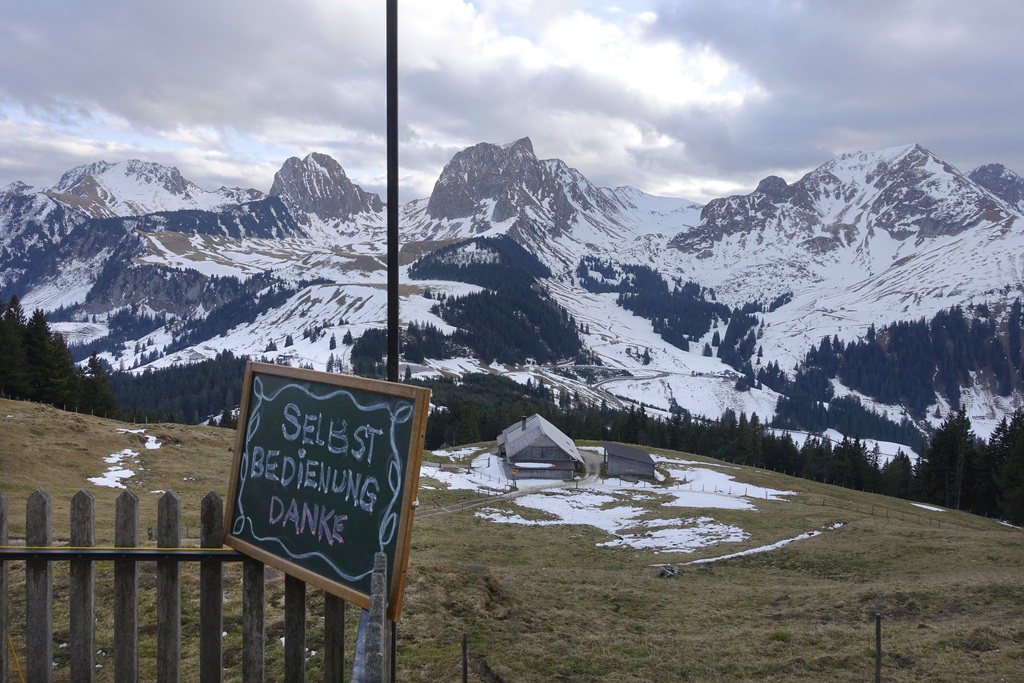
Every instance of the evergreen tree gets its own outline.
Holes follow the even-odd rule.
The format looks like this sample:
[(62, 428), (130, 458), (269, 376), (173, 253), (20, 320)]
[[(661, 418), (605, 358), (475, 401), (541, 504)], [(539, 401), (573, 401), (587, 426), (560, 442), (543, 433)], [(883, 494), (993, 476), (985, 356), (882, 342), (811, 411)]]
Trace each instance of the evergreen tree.
[(997, 494), (998, 514), (1014, 525), (1024, 525), (1024, 410), (1018, 409), (1012, 416), (1009, 422), (1004, 418), (994, 431), (988, 445), (988, 450), (995, 480), (999, 482), (999, 489)]
[(82, 382), (81, 411), (104, 416), (113, 416), (117, 410), (118, 406), (117, 399), (108, 385), (108, 374), (97, 354), (94, 350), (89, 359)]
[(913, 477), (913, 467), (909, 457), (901, 449), (893, 458), (883, 465), (881, 472), (881, 492), (885, 495), (907, 499), (911, 496)]
[(218, 426), (229, 429), (237, 429), (237, 419), (232, 408), (225, 406), (218, 421)]
[(30, 391), (30, 382), (24, 336), (24, 317), (18, 298), (13, 295), (7, 305), (0, 302), (0, 394), (14, 398), (27, 398)]
[(79, 375), (62, 335), (52, 334), (49, 329), (46, 316), (41, 310), (35, 310), (25, 327), (25, 346), (29, 370), (30, 392), (29, 398), (61, 408), (73, 408), (78, 406), (78, 383)]
[[(920, 460), (917, 479), (918, 493), (921, 500), (954, 509), (969, 509), (971, 484), (968, 479), (973, 472), (976, 455), (974, 435), (971, 430), (971, 424), (962, 406), (958, 412), (950, 414), (938, 430)], [(963, 503), (969, 504), (962, 508)]]

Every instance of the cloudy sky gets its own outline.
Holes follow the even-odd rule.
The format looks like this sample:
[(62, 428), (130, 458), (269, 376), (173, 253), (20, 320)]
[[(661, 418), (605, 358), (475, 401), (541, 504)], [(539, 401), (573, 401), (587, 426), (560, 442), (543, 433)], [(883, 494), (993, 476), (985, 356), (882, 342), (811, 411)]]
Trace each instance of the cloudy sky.
[[(918, 143), (964, 171), (995, 161), (1024, 174), (1021, 116), (1024, 105), (1023, 3), (1013, 0), (596, 0), (399, 0), (401, 201), (427, 196), (445, 163), (459, 150), (479, 142), (504, 143), (529, 136), (540, 158), (560, 158), (601, 186), (631, 185), (651, 193), (699, 200), (750, 190), (767, 174), (780, 175), (790, 182), (839, 153)], [(333, 155), (359, 185), (383, 195), (385, 170), (385, 0), (237, 0), (154, 2), (51, 0), (0, 0), (0, 186), (19, 180), (41, 187), (53, 186), (64, 171), (79, 164), (135, 158), (176, 166), (201, 187), (244, 186), (267, 191), (285, 159), (318, 151)]]

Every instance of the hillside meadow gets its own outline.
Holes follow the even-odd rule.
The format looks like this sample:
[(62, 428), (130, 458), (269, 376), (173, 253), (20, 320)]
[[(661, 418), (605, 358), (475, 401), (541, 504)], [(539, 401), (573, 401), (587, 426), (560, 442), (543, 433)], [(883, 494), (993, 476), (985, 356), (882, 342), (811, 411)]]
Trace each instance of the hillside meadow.
[[(597, 545), (611, 540), (609, 533), (588, 525), (499, 524), (483, 519), (476, 508), (420, 516), (414, 527), (404, 611), (399, 627), (398, 672), (400, 681), (459, 681), (462, 634), (468, 637), (470, 681), (873, 680), (875, 614), (882, 614), (883, 681), (1019, 680), (1024, 666), (1024, 531), (957, 511), (928, 510), (905, 501), (800, 480), (771, 472), (728, 466), (737, 483), (795, 492), (781, 500), (751, 500), (756, 510), (678, 510), (681, 517), (705, 516), (742, 528), (747, 537), (681, 554)], [(39, 487), (52, 496), (55, 541), (67, 541), (70, 498), (82, 487), (96, 495), (97, 544), (111, 543), (114, 500), (122, 490), (89, 482), (114, 466), (103, 459), (129, 448), (139, 456), (120, 464), (134, 473), (121, 482), (139, 495), (143, 544), (156, 518), (158, 491), (173, 490), (181, 497), (185, 543), (196, 543), (200, 501), (212, 489), (226, 496), (233, 431), (171, 424), (129, 425), (27, 403), (0, 400), (0, 489), (8, 496), (11, 537), (22, 538), (26, 498)], [(238, 566), (227, 564), (224, 623), (226, 680), (239, 679), (241, 601)], [(97, 681), (112, 679), (111, 563), (98, 563)], [(267, 679), (279, 680), (283, 663), (283, 576), (268, 570)], [(183, 679), (195, 680), (198, 567), (183, 567)], [(67, 680), (67, 566), (55, 563), (55, 680)], [(155, 580), (144, 565), (141, 575), (142, 675), (152, 674)], [(420, 510), (452, 509), (480, 494), (440, 484), (423, 472)], [(308, 636), (310, 681), (319, 679), (322, 638), (322, 594), (310, 590)], [(23, 653), (23, 563), (10, 561), (12, 646)], [(770, 551), (702, 564), (683, 564), (765, 546), (815, 531), (822, 533)], [(534, 520), (546, 515), (510, 500), (488, 502), (486, 510)], [(665, 514), (654, 485), (637, 505), (639, 515)], [(427, 453), (424, 460), (450, 469), (469, 464)], [(658, 568), (668, 562), (680, 570), (674, 577), (661, 578)], [(685, 455), (714, 469), (727, 466), (708, 459)], [(357, 614), (349, 610), (350, 641)], [(487, 447), (467, 451), (466, 460)]]

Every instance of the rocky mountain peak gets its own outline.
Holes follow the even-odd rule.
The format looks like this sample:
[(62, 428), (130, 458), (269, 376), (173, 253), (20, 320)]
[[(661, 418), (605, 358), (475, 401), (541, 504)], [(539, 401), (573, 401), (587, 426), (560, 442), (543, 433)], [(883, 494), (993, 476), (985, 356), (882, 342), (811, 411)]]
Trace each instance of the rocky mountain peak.
[(776, 176), (769, 176), (761, 180), (754, 192), (764, 195), (772, 201), (786, 201), (792, 196), (793, 190), (783, 178)]
[(312, 153), (301, 159), (295, 157), (289, 158), (275, 176), (269, 195), (280, 197), (290, 208), (297, 209), (297, 214), (310, 213), (327, 220), (336, 219), (345, 220), (358, 213), (377, 213), (384, 210), (384, 204), (378, 195), (366, 192), (347, 177), (341, 165), (330, 156), (320, 153)]
[(103, 161), (76, 167), (64, 173), (59, 182), (49, 191), (56, 194), (68, 194), (83, 197), (92, 197), (96, 187), (107, 187), (131, 181), (140, 185), (156, 185), (172, 195), (181, 196), (190, 196), (202, 191), (198, 187), (184, 178), (176, 167), (166, 167), (156, 163), (137, 160), (128, 160), (114, 164)]
[(5, 186), (0, 188), (0, 195), (23, 195), (34, 191), (33, 187), (21, 181), (15, 181)]
[[(454, 221), (469, 219), (474, 233), (482, 233), (497, 224), (512, 221), (514, 232), (534, 233), (542, 224), (547, 235), (556, 236), (572, 230), (580, 214), (602, 214), (598, 221), (603, 222), (619, 214), (620, 208), (581, 174), (558, 159), (544, 160), (537, 159), (530, 138), (523, 138), (505, 145), (481, 143), (457, 153), (443, 170), (429, 199), (426, 212), (431, 219)], [(521, 238), (528, 243), (531, 238), (525, 235)]]
[(994, 163), (981, 166), (967, 174), (970, 179), (990, 192), (1020, 210), (1024, 212), (1024, 177), (1000, 164)]
[(512, 143), (504, 145), (481, 143), (458, 152), (445, 167), (435, 184), (426, 212), (434, 218), (454, 220), (474, 216), (481, 203), (489, 200), (494, 203), (493, 220), (500, 223), (516, 214), (514, 196), (518, 187), (524, 186), (531, 190), (539, 191), (544, 183), (544, 169), (534, 153), (530, 138), (523, 138)]

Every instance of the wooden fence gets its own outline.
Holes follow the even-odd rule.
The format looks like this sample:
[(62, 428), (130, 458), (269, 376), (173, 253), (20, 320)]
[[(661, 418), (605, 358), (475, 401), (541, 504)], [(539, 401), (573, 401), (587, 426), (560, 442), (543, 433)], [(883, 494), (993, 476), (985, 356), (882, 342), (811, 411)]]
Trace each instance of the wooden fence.
[[(95, 546), (94, 496), (82, 489), (71, 500), (70, 544), (56, 547), (52, 541), (50, 496), (40, 488), (27, 499), (24, 546), (10, 545), (7, 496), (0, 490), (0, 681), (51, 682), (54, 668), (53, 561), (69, 561), (69, 680), (92, 682), (96, 672), (96, 561), (113, 561), (113, 681), (139, 681), (139, 562), (156, 562), (156, 681), (181, 681), (181, 562), (199, 562), (199, 673), (202, 683), (223, 680), (223, 563), (242, 563), (241, 677), (244, 682), (265, 680), (266, 609), (264, 564), (223, 546), (223, 504), (220, 496), (212, 491), (202, 500), (200, 547), (182, 548), (180, 499), (170, 490), (159, 498), (155, 548), (139, 548), (138, 496), (127, 490), (115, 500), (114, 548)], [(385, 563), (378, 560), (373, 579), (382, 596), (373, 595), (366, 640), (365, 681), (393, 680), (393, 628), (387, 629)], [(306, 681), (306, 583), (285, 575), (284, 600), (284, 682)], [(344, 681), (346, 603), (338, 597), (324, 593), (323, 681)], [(16, 661), (9, 625), (9, 565), (18, 559), (25, 563), (24, 657)]]

